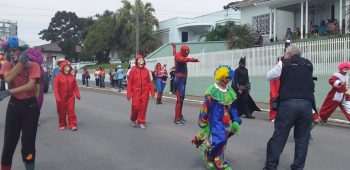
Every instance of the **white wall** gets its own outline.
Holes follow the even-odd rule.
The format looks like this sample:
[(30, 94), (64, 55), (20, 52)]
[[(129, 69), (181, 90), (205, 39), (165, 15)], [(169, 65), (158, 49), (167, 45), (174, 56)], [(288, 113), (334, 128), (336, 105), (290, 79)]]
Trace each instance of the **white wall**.
[(241, 23), (242, 25), (247, 24), (252, 24), (252, 17), (260, 15), (270, 13), (270, 9), (268, 7), (264, 6), (248, 6), (250, 7), (245, 7), (241, 9)]
[(197, 23), (206, 23), (212, 25), (210, 26), (215, 26), (215, 25), (229, 20), (233, 20), (238, 24), (240, 24), (240, 11), (230, 10), (222, 10), (224, 11), (220, 11), (213, 13), (209, 14), (200, 16), (193, 18), (175, 18), (160, 22), (158, 30), (160, 31), (160, 32), (169, 30), (169, 39), (168, 37), (169, 42), (181, 42), (182, 40), (182, 32), (185, 31), (189, 32), (189, 41), (195, 42), (199, 42), (199, 38), (204, 29), (204, 31), (210, 30), (210, 28), (206, 28), (193, 26), (194, 31), (187, 28), (180, 29), (176, 29), (182, 25), (187, 24), (189, 25)]
[(292, 12), (284, 11), (280, 10), (276, 10), (276, 35), (278, 38), (280, 40), (284, 38), (286, 31), (287, 28), (291, 28), (292, 32), (294, 29), (294, 13)]

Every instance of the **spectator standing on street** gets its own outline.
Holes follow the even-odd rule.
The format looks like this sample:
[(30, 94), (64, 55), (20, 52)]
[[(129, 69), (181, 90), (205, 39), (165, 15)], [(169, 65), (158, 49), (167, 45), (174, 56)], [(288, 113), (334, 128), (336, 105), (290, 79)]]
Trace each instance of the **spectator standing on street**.
[(83, 71), (83, 74), (82, 74), (84, 78), (84, 81), (82, 82), (85, 82), (86, 86), (89, 87), (90, 74), (89, 73), (87, 68), (86, 67)]
[(110, 67), (109, 73), (108, 73), (110, 77), (109, 76), (110, 80), (110, 87), (113, 88), (114, 88), (115, 84), (114, 77), (114, 75), (112, 74), (115, 69), (111, 68)]
[(308, 60), (301, 57), (302, 53), (299, 47), (295, 45), (290, 45), (285, 52), (283, 61), (281, 61), (271, 70), (267, 73), (267, 78), (270, 82), (280, 76), (279, 102), (277, 114), (275, 122), (275, 130), (267, 145), (267, 156), (264, 170), (276, 170), (279, 163), (279, 158), (287, 141), (291, 127), (294, 127), (295, 151), (294, 161), (290, 168), (293, 170), (300, 170), (304, 169), (308, 148), (310, 135), (310, 131), (312, 127), (312, 111), (314, 103), (314, 91), (315, 85), (313, 81), (313, 64)]
[(111, 81), (112, 85), (112, 89), (113, 88), (117, 87), (117, 70), (118, 69), (114, 68), (111, 73), (112, 79)]
[(78, 70), (76, 66), (75, 66), (73, 70), (74, 75), (75, 79), (78, 71)]
[(117, 82), (118, 90), (120, 93), (123, 88), (123, 83), (122, 85), (124, 77), (125, 76), (124, 71), (121, 65), (118, 65), (117, 74)]
[(104, 89), (105, 85), (105, 76), (106, 72), (105, 74), (105, 69), (101, 67), (100, 68), (99, 76), (100, 82), (100, 87), (103, 87)]
[(100, 85), (100, 81), (99, 76), (100, 72), (99, 74), (100, 70), (98, 69), (97, 68), (94, 74), (96, 85), (98, 88)]

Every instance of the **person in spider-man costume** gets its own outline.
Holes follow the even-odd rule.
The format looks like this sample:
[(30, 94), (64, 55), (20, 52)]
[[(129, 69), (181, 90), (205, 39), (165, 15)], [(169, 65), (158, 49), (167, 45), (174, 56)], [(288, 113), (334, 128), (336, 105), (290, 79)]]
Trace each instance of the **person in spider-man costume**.
[(190, 52), (190, 48), (186, 45), (181, 46), (180, 51), (181, 52), (176, 52), (176, 46), (173, 42), (173, 54), (175, 58), (175, 78), (174, 87), (177, 98), (175, 110), (175, 121), (174, 119), (175, 124), (180, 125), (184, 125), (185, 119), (183, 118), (182, 111), (183, 102), (185, 97), (185, 93), (187, 76), (188, 72), (187, 67), (187, 63), (190, 62), (199, 62), (199, 60), (195, 58), (188, 58), (188, 56)]

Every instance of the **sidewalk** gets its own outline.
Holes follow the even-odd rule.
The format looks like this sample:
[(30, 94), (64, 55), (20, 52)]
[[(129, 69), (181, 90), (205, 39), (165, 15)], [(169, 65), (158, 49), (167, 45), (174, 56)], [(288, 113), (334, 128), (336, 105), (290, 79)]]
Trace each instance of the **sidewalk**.
[[(343, 115), (341, 111), (336, 110), (333, 114), (329, 120), (329, 124), (330, 123), (345, 125), (350, 125), (350, 122), (346, 120), (345, 116)], [(93, 85), (88, 87), (82, 85), (80, 81), (78, 81), (78, 84), (79, 88), (93, 89), (96, 90), (105, 91), (109, 91), (119, 93), (118, 90), (119, 89), (114, 89), (109, 86), (109, 83), (106, 83), (106, 87), (104, 88), (96, 87), (94, 83), (96, 83), (91, 81), (90, 80), (90, 85)], [(201, 96), (192, 96), (186, 95), (186, 97), (185, 102), (189, 103), (198, 104), (202, 104), (203, 98), (205, 97)], [(269, 110), (270, 106), (268, 103), (259, 103), (258, 101), (257, 105), (263, 112), (261, 113), (267, 113), (271, 110)], [(163, 98), (171, 100), (176, 100), (176, 96), (172, 94), (166, 93), (164, 93)], [(126, 94), (126, 91), (122, 91), (121, 94)]]

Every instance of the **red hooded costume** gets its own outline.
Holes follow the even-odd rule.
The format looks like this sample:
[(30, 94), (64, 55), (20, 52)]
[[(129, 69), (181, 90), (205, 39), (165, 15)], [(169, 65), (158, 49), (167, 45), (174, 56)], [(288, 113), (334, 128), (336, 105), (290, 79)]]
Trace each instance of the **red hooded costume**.
[(138, 121), (136, 122), (140, 125), (144, 125), (146, 122), (146, 113), (148, 105), (149, 100), (149, 96), (155, 96), (154, 87), (153, 89), (153, 84), (150, 77), (149, 70), (145, 67), (145, 63), (141, 66), (139, 65), (139, 61), (137, 60), (143, 59), (143, 55), (138, 55), (135, 62), (135, 67), (133, 67), (130, 71), (128, 79), (127, 92), (127, 98), (128, 100), (132, 99), (131, 116), (130, 118), (132, 122)]
[(59, 126), (60, 128), (64, 128), (67, 126), (66, 117), (68, 114), (68, 128), (73, 129), (71, 128), (76, 128), (77, 124), (77, 120), (75, 112), (75, 97), (80, 100), (80, 93), (74, 75), (70, 74), (71, 72), (70, 70), (68, 74), (64, 74), (64, 67), (68, 65), (70, 66), (68, 62), (67, 61), (63, 61), (60, 65), (60, 71), (61, 71), (54, 79), (54, 92), (56, 100), (57, 107), (57, 111), (59, 116)]

